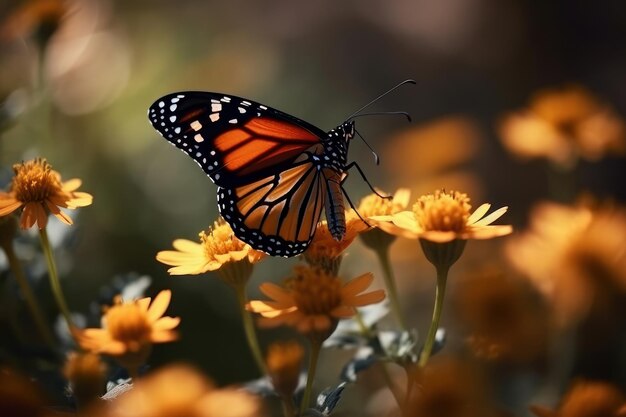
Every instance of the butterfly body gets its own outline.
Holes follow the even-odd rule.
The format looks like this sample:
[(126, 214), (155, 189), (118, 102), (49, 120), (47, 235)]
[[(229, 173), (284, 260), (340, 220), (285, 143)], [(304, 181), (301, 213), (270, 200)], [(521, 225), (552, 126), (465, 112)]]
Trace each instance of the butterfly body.
[(355, 133), (354, 121), (348, 121), (327, 132), (295, 117), (247, 99), (217, 93), (195, 92), (181, 92), (167, 95), (156, 101), (148, 111), (148, 116), (154, 128), (165, 138), (192, 158), (218, 187), (217, 196), (219, 213), (231, 226), (236, 236), (254, 248), (276, 256), (290, 257), (303, 252), (310, 243), (323, 211), (325, 212), (329, 229), (334, 239), (341, 240), (346, 231), (342, 181), (346, 169), (349, 144)]

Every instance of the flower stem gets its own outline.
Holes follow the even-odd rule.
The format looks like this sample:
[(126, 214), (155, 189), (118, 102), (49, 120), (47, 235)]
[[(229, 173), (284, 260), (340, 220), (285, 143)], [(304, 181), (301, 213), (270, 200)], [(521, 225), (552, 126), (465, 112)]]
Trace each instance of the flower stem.
[(425, 366), (431, 354), (439, 324), (441, 316), (449, 267), (450, 266), (436, 266), (437, 272), (437, 280), (435, 302), (431, 323), (424, 346), (420, 355), (418, 364), (421, 368)]
[(56, 266), (52, 252), (52, 250), (47, 233), (46, 228), (44, 228), (39, 230), (42, 247), (46, 258), (51, 286), (55, 300), (67, 324), (70, 334), (75, 326), (72, 320), (70, 312), (65, 299), (63, 293), (60, 283)]
[(300, 414), (302, 415), (307, 408), (310, 401), (312, 388), (316, 372), (318, 360), (322, 342), (315, 338), (311, 338), (311, 350), (309, 358), (309, 363), (307, 373), (307, 380), (305, 389), (304, 393), (300, 407)]
[(20, 288), (22, 294), (34, 320), (40, 336), (50, 349), (54, 349), (55, 345), (54, 339), (50, 330), (46, 323), (43, 315), (26, 277), (20, 262), (16, 255), (12, 243), (2, 247), (6, 254), (11, 269)]
[(263, 375), (267, 375), (267, 370), (257, 337), (251, 313), (246, 309), (247, 299), (246, 291), (244, 282), (234, 286), (237, 296), (242, 317), (243, 325), (247, 341), (248, 344), (258, 368)]
[(294, 417), (295, 415), (295, 411), (292, 399), (288, 397), (281, 396), (281, 400), (284, 417)]
[(403, 331), (408, 332), (408, 327), (403, 315), (399, 301), (393, 270), (389, 258), (389, 252), (388, 248), (380, 248), (375, 250), (382, 268), (383, 270), (383, 274), (390, 301), (390, 305), (397, 322)]

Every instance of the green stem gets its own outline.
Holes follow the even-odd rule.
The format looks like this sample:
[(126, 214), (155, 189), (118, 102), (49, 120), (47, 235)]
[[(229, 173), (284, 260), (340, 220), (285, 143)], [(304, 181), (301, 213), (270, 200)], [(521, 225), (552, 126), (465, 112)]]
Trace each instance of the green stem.
[(391, 308), (396, 319), (402, 330), (406, 332), (409, 329), (402, 313), (396, 286), (393, 270), (390, 262), (388, 249), (381, 248), (376, 250), (375, 250), (382, 268), (385, 282), (388, 292)]
[(75, 326), (72, 320), (70, 312), (65, 299), (63, 293), (60, 283), (56, 266), (52, 252), (52, 250), (47, 233), (46, 228), (44, 228), (39, 230), (41, 243), (47, 262), (50, 282), (54, 297), (57, 304), (68, 326), (69, 331), (71, 333)]
[(242, 283), (234, 286), (237, 296), (242, 317), (243, 325), (247, 341), (248, 344), (258, 368), (263, 375), (267, 375), (267, 370), (257, 337), (251, 313), (246, 309), (247, 299), (245, 283)]
[(295, 410), (292, 399), (288, 397), (281, 396), (282, 408), (284, 416), (285, 417), (294, 417), (295, 415)]
[(303, 414), (307, 408), (310, 401), (313, 383), (315, 377), (319, 355), (321, 348), (321, 341), (311, 338), (311, 350), (309, 358), (309, 363), (307, 373), (307, 379), (306, 386), (302, 400), (300, 408), (300, 414)]
[(437, 266), (437, 280), (435, 302), (432, 319), (426, 340), (419, 359), (418, 365), (421, 367), (425, 366), (431, 354), (439, 324), (441, 316), (449, 267), (447, 266)]
[(7, 244), (3, 248), (7, 256), (10, 267), (13, 273), (32, 316), (34, 320), (40, 336), (50, 349), (55, 349), (55, 344), (54, 339), (46, 322), (26, 277), (20, 262), (16, 255), (12, 244)]

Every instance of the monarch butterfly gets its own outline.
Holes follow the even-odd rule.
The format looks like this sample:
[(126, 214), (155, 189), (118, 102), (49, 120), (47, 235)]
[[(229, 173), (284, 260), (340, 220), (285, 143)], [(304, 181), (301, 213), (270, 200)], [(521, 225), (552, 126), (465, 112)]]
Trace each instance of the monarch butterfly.
[[(343, 195), (350, 201), (342, 186), (348, 170), (354, 167), (366, 178), (356, 162), (347, 163), (348, 146), (356, 132), (354, 118), (365, 114), (359, 114), (363, 109), (400, 86), (415, 81), (407, 79), (368, 103), (334, 129), (326, 132), (298, 118), (248, 99), (219, 93), (191, 91), (168, 94), (155, 101), (148, 111), (148, 117), (153, 127), (166, 139), (193, 159), (217, 186), (217, 200), (220, 214), (230, 225), (236, 236), (256, 249), (274, 256), (290, 257), (302, 253), (311, 242), (323, 210), (332, 236), (340, 242), (346, 232)], [(372, 114), (407, 114), (403, 112), (371, 113)]]

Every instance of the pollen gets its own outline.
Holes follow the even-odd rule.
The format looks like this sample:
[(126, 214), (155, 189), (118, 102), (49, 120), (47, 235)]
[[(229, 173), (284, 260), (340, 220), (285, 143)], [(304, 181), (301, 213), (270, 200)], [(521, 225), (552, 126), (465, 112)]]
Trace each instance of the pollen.
[(430, 194), (420, 197), (413, 207), (413, 212), (418, 223), (424, 231), (443, 231), (462, 232), (465, 228), (470, 215), (471, 206), (467, 194), (454, 191), (437, 190), (434, 194)]
[(33, 202), (42, 202), (62, 189), (62, 185), (58, 175), (51, 167), (51, 165), (44, 159), (38, 158), (34, 160), (20, 163), (13, 166), (15, 174), (12, 184), (12, 190), (18, 200), (24, 203)]
[(210, 228), (208, 234), (203, 231), (199, 233), (199, 235), (203, 245), (207, 259), (216, 259), (215, 255), (222, 255), (243, 250), (246, 244), (234, 236), (234, 233), (229, 225), (223, 220), (221, 219), (214, 222), (214, 226)]
[(152, 329), (152, 325), (149, 319), (147, 312), (135, 303), (124, 303), (112, 306), (107, 312), (105, 318), (108, 330), (113, 338), (127, 345), (131, 351), (139, 350), (143, 344), (149, 342)]
[(341, 281), (335, 276), (327, 273), (317, 268), (312, 268), (300, 267), (295, 269), (296, 275), (290, 282), (288, 286), (292, 289), (295, 303), (299, 310), (306, 315), (315, 315), (319, 314), (328, 315), (337, 307), (341, 304), (342, 299), (342, 295), (341, 291), (342, 285)]

